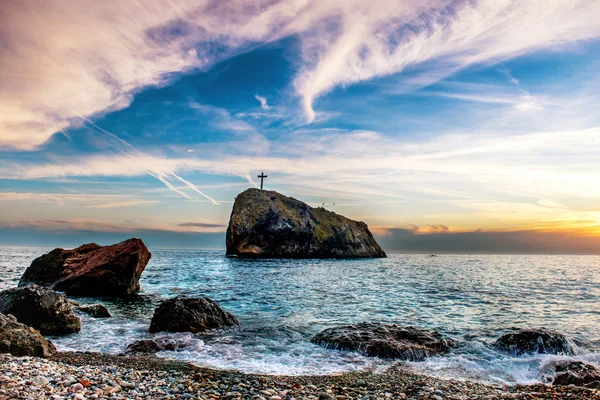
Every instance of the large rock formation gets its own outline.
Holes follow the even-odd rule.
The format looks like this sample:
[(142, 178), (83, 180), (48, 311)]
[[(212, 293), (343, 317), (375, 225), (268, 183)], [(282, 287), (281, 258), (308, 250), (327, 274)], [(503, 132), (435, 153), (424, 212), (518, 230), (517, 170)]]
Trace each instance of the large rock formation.
[(55, 346), (41, 335), (39, 331), (18, 321), (12, 314), (5, 315), (0, 313), (0, 353), (9, 353), (15, 356), (30, 356), (47, 357), (57, 352)]
[(36, 285), (29, 286), (10, 289), (0, 292), (0, 313), (11, 314), (15, 316), (19, 322), (26, 324), (35, 328), (45, 335), (62, 335), (80, 331), (80, 320), (73, 312), (71, 303), (66, 296), (49, 289), (40, 287)]
[(232, 314), (222, 309), (218, 303), (206, 297), (200, 298), (191, 298), (178, 297), (166, 300), (155, 310), (150, 327), (150, 332), (168, 331), (173, 332), (201, 332), (210, 329), (239, 324), (237, 318)]
[(532, 353), (551, 354), (574, 355), (576, 352), (574, 344), (566, 337), (560, 333), (542, 328), (536, 329), (522, 329), (502, 335), (493, 345), (501, 350), (518, 356)]
[(129, 239), (118, 244), (107, 246), (100, 246), (94, 243), (84, 245), (72, 250), (58, 248), (34, 260), (20, 279), (19, 286), (26, 286), (33, 283), (70, 294), (90, 297), (107, 296), (125, 297), (137, 293), (139, 289), (139, 279), (152, 255), (140, 239)]
[(412, 327), (402, 327), (390, 324), (364, 322), (358, 324), (329, 328), (315, 335), (310, 341), (330, 349), (356, 351), (368, 356), (374, 357), (400, 359), (414, 361), (420, 361), (431, 356), (448, 352), (455, 344), (450, 340), (445, 338), (437, 332), (431, 330)]
[(339, 258), (362, 257), (386, 257), (384, 251), (379, 247), (365, 223), (352, 220), (320, 207), (313, 208), (302, 202), (275, 192), (255, 189), (248, 189), (237, 196), (233, 208), (226, 236), (227, 255), (246, 257), (297, 258)]

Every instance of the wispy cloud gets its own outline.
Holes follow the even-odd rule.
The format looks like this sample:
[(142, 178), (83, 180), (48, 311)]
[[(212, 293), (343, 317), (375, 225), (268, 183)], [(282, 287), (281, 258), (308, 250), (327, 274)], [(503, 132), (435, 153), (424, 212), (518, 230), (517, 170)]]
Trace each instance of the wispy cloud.
[(151, 200), (133, 199), (129, 200), (114, 202), (103, 203), (87, 206), (93, 208), (111, 208), (124, 207), (137, 206), (154, 204), (159, 203), (157, 200)]
[(223, 228), (227, 225), (211, 223), (197, 222), (185, 222), (187, 223), (182, 223), (178, 224), (178, 226), (183, 227), (188, 227), (207, 228)]
[(46, 193), (24, 192), (0, 192), (0, 202), (4, 201), (19, 202), (27, 201), (46, 202), (51, 202), (60, 205), (67, 203), (76, 203), (88, 208), (110, 208), (127, 207), (156, 204), (160, 201), (140, 198), (132, 198), (131, 196), (123, 195), (95, 194), (73, 193)]
[(257, 100), (258, 100), (263, 110), (268, 110), (269, 108), (266, 97), (263, 97), (257, 94), (255, 94), (256, 101)]
[[(437, 81), (469, 65), (480, 63), (493, 63), (531, 51), (600, 36), (597, 16), (600, 12), (600, 2), (587, 0), (565, 1), (560, 0), (500, 1), (493, 0), (445, 2), (429, 0), (418, 2), (410, 0), (379, 2), (376, 7), (362, 0), (286, 0), (249, 5), (243, 0), (222, 2), (183, 0), (176, 2), (123, 0), (116, 4), (105, 2), (86, 2), (84, 7), (79, 0), (64, 0), (60, 2), (29, 3), (4, 1), (0, 4), (0, 34), (6, 49), (0, 56), (0, 109), (0, 146), (31, 150), (44, 142), (53, 134), (78, 124), (80, 115), (87, 118), (128, 106), (135, 93), (146, 87), (166, 85), (176, 72), (209, 67), (217, 61), (243, 51), (256, 43), (265, 43), (293, 35), (299, 39), (298, 70), (293, 85), (309, 121), (316, 118), (313, 104), (316, 99), (334, 88), (400, 72), (410, 66), (420, 65), (423, 71), (411, 80), (421, 85)], [(69, 40), (57, 35), (61, 32), (69, 32)]]
[[(229, 176), (249, 177), (259, 169), (269, 172), (269, 183), (279, 188), (292, 187), (297, 192), (331, 198), (331, 203), (347, 197), (369, 209), (368, 204), (376, 204), (379, 216), (369, 215), (365, 216), (377, 224), (401, 223), (406, 218), (418, 218), (421, 226), (442, 224), (453, 230), (465, 229), (476, 224), (516, 227), (558, 219), (571, 226), (578, 220), (594, 220), (595, 216), (580, 204), (591, 204), (600, 200), (600, 190), (593, 184), (600, 172), (596, 158), (600, 150), (600, 129), (594, 128), (579, 131), (545, 132), (513, 135), (469, 134), (446, 134), (421, 142), (399, 142), (374, 132), (318, 132), (296, 133), (285, 141), (271, 143), (273, 153), (269, 156), (215, 154), (210, 158), (174, 158), (140, 155), (134, 159), (125, 155), (100, 155), (72, 160), (65, 158), (49, 164), (22, 164), (16, 168), (0, 170), (2, 176), (18, 179), (32, 179), (83, 176), (138, 176), (158, 165), (175, 174), (199, 172)], [(287, 154), (287, 148), (293, 148), (294, 152)]]

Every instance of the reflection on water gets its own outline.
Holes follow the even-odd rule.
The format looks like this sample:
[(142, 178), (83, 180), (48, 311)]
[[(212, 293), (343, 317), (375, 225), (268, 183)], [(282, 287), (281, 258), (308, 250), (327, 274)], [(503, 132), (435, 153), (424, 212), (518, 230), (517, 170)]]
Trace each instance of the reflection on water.
[[(131, 340), (152, 337), (147, 330), (155, 306), (164, 298), (181, 295), (210, 297), (237, 316), (242, 325), (237, 328), (214, 332), (194, 339), (195, 343), (182, 352), (164, 352), (169, 356), (191, 360), (202, 365), (270, 373), (321, 373), (386, 366), (385, 362), (365, 358), (355, 354), (325, 350), (309, 343), (310, 337), (320, 330), (334, 325), (365, 321), (379, 321), (432, 328), (450, 336), (462, 345), (451, 355), (417, 364), (430, 373), (472, 378), (528, 381), (535, 380), (539, 364), (548, 357), (515, 358), (503, 356), (491, 348), (489, 344), (510, 327), (543, 326), (563, 332), (573, 337), (589, 357), (593, 358), (600, 339), (600, 313), (596, 310), (600, 296), (600, 258), (591, 256), (443, 255), (436, 256), (391, 254), (387, 259), (336, 260), (246, 260), (225, 258), (221, 251), (178, 251), (156, 250), (141, 280), (142, 290), (138, 298), (127, 300), (101, 299), (115, 317), (107, 320), (83, 317), (83, 332), (55, 340), (59, 348), (120, 352)], [(31, 260), (49, 249), (0, 247), (1, 288), (13, 286)], [(76, 299), (83, 302), (96, 300)]]

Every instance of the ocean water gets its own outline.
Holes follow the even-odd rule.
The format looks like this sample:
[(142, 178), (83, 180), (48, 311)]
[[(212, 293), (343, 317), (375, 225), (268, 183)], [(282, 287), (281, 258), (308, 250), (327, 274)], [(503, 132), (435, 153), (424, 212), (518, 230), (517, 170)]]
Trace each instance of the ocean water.
[[(81, 333), (52, 339), (60, 350), (81, 350), (119, 353), (133, 340), (167, 335), (162, 333), (154, 335), (147, 331), (154, 309), (161, 300), (178, 295), (211, 297), (237, 316), (242, 326), (197, 336), (189, 334), (167, 334), (186, 345), (184, 349), (158, 355), (191, 361), (197, 365), (256, 373), (279, 374), (324, 374), (358, 370), (380, 370), (392, 365), (390, 361), (364, 357), (355, 353), (324, 349), (309, 342), (312, 335), (327, 327), (364, 321), (377, 321), (435, 329), (458, 342), (459, 346), (448, 355), (410, 364), (430, 375), (492, 382), (533, 383), (542, 379), (540, 372), (547, 363), (561, 357), (545, 355), (514, 357), (496, 351), (490, 344), (512, 327), (547, 327), (567, 334), (577, 343), (579, 354), (576, 358), (600, 363), (600, 256), (476, 255), (426, 255), (392, 254), (384, 259), (338, 260), (247, 260), (226, 258), (222, 251), (152, 250), (152, 258), (142, 277), (140, 297), (128, 300), (73, 298), (84, 303), (103, 302), (115, 318), (99, 319), (83, 316)], [(51, 249), (27, 247), (0, 247), (0, 289), (13, 287), (32, 260)]]

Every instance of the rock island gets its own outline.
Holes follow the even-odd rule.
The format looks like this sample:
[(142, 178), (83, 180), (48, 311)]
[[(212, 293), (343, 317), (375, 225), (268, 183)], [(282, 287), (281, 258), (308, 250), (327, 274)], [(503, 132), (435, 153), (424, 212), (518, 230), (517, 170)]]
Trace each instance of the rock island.
[(380, 247), (364, 222), (355, 221), (321, 207), (314, 208), (303, 202), (276, 192), (256, 189), (249, 189), (236, 196), (226, 235), (226, 254), (230, 256), (270, 258), (363, 258), (386, 257), (385, 253)]

